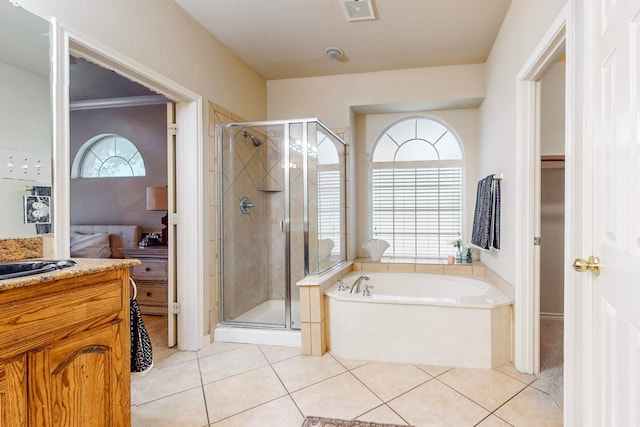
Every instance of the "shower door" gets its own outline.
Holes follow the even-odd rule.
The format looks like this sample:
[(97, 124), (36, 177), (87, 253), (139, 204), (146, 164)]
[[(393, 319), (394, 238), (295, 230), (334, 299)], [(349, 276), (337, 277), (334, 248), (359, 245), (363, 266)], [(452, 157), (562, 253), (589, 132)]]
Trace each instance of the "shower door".
[(222, 262), (222, 322), (228, 325), (300, 329), (299, 289), (296, 283), (310, 274), (319, 274), (346, 259), (345, 233), (345, 143), (315, 119), (249, 123), (231, 123), (218, 128), (218, 147), (221, 164), (219, 176), (222, 198), (221, 244)]
[(234, 124), (218, 129), (219, 147), (221, 157), (222, 205), (222, 300), (223, 323), (240, 326), (279, 328), (299, 328), (299, 321), (292, 324), (290, 278), (289, 273), (290, 265), (288, 229), (292, 223), (289, 219), (289, 170), (283, 166), (289, 163), (288, 144), (283, 143), (289, 130), (285, 123), (274, 124)]

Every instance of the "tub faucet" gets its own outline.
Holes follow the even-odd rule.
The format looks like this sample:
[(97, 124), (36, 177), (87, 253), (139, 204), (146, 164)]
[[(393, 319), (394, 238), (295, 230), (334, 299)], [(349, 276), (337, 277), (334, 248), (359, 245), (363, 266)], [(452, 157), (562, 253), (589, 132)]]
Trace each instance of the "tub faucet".
[(364, 280), (368, 281), (369, 280), (369, 276), (365, 275), (360, 275), (353, 284), (350, 290), (350, 294), (357, 294), (359, 291), (359, 286), (361, 281)]

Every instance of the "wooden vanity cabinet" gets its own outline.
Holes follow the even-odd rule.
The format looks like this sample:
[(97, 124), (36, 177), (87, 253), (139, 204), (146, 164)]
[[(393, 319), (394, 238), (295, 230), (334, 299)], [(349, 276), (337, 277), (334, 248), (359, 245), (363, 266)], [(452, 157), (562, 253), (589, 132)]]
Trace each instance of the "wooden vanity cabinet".
[(83, 426), (130, 426), (130, 376), (128, 290), (128, 267), (0, 292), (0, 365), (0, 426)]

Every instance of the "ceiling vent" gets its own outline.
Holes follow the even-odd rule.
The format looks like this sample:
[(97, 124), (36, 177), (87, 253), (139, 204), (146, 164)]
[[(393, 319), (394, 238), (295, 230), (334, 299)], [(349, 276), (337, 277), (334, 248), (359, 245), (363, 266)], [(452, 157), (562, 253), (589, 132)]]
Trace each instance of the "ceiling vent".
[(376, 18), (373, 6), (372, 4), (372, 0), (339, 0), (342, 6), (348, 21), (374, 20)]

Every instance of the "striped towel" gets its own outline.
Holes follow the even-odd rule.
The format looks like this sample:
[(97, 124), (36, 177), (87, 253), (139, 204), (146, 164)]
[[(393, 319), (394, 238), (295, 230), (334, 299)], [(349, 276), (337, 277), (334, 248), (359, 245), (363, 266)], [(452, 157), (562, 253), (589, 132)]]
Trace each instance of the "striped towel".
[(489, 175), (478, 182), (471, 243), (475, 246), (481, 249), (488, 250), (492, 248), (498, 250), (500, 249), (500, 215), (501, 207), (500, 180), (493, 179), (493, 175)]

